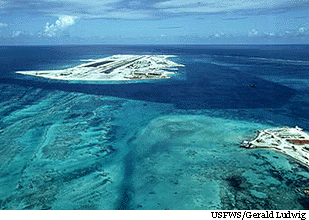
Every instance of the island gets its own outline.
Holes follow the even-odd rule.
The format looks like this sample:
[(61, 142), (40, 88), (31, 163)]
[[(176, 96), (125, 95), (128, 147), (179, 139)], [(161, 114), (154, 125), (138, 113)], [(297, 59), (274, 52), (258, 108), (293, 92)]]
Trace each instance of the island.
[(304, 131), (300, 128), (296, 126), (295, 128), (287, 127), (282, 127), (262, 130), (258, 131), (257, 136), (251, 141), (246, 140), (241, 143), (241, 147), (248, 148), (269, 148), (284, 154), (293, 158), (304, 165), (309, 167), (309, 137), (308, 133)]
[(179, 69), (176, 67), (183, 67), (184, 65), (176, 63), (166, 58), (175, 57), (172, 55), (115, 55), (95, 60), (92, 59), (88, 60), (82, 60), (88, 62), (74, 67), (61, 70), (20, 71), (15, 73), (45, 78), (61, 80), (76, 80), (99, 81), (107, 81), (130, 80), (159, 79), (170, 78), (172, 74), (176, 74)]

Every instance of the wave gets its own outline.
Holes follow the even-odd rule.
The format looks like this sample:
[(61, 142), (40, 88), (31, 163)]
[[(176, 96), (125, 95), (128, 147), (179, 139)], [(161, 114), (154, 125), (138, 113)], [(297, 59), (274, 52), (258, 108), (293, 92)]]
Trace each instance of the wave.
[(213, 55), (210, 57), (216, 57), (233, 58), (245, 60), (253, 60), (265, 62), (272, 63), (277, 63), (293, 65), (309, 65), (309, 61), (304, 60), (300, 60), (282, 59), (269, 58), (261, 57), (252, 57), (242, 56), (224, 55)]
[(266, 58), (250, 57), (246, 59), (254, 60), (257, 60), (269, 62), (286, 63), (286, 64), (303, 65), (309, 65), (309, 61), (299, 60), (288, 60), (282, 59)]
[(247, 67), (252, 65), (244, 64), (235, 64), (231, 63), (217, 62), (211, 62), (211, 64), (219, 66), (222, 66), (235, 68), (246, 67)]

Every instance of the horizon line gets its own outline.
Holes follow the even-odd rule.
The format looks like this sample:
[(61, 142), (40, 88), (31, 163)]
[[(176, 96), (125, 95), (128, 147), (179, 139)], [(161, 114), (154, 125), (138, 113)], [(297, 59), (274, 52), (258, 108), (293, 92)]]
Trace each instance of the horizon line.
[(125, 44), (115, 44), (101, 43), (85, 44), (81, 44), (75, 43), (77, 44), (71, 43), (73, 44), (7, 44), (1, 45), (0, 43), (0, 47), (18, 46), (19, 47), (38, 46), (99, 46), (148, 46), (293, 46), (298, 45), (305, 46), (309, 46), (309, 43), (305, 44), (296, 43), (282, 44), (267, 44), (263, 43), (259, 44), (260, 43), (254, 44), (239, 43), (237, 44), (197, 44), (192, 43), (176, 44), (132, 44), (129, 43)]

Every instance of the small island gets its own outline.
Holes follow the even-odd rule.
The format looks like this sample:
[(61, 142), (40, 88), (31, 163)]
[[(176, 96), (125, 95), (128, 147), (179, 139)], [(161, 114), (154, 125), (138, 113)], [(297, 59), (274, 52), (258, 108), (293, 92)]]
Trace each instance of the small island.
[(170, 55), (114, 55), (112, 56), (94, 60), (85, 60), (87, 63), (79, 65), (75, 67), (61, 70), (28, 71), (18, 71), (15, 73), (60, 80), (79, 80), (102, 81), (134, 80), (153, 79), (159, 79), (170, 78), (171, 75), (177, 73), (178, 67), (182, 67), (185, 66), (166, 59), (174, 56)]
[(269, 148), (289, 156), (308, 167), (309, 167), (309, 135), (302, 129), (296, 126), (295, 128), (286, 127), (269, 129), (262, 130), (258, 131), (258, 135), (251, 141), (244, 141), (241, 143), (241, 147), (248, 148)]

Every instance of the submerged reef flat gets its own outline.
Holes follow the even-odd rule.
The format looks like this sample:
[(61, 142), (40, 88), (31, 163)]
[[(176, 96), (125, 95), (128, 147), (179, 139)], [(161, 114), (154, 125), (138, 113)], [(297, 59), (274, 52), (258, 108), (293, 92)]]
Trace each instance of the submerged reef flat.
[[(55, 90), (51, 91), (12, 85), (0, 85), (3, 100), (0, 110), (1, 119), (0, 124), (0, 209), (19, 209), (112, 210), (119, 209), (170, 210), (225, 209), (231, 210), (238, 209), (307, 209), (307, 198), (302, 191), (295, 191), (308, 187), (308, 173), (306, 168), (275, 152), (258, 149), (251, 151), (239, 147), (239, 142), (252, 135), (252, 131), (266, 129), (266, 125), (254, 122), (243, 121), (203, 115), (182, 115), (173, 110), (172, 105), (148, 102)], [(6, 91), (15, 91), (15, 95), (6, 96)]]
[[(245, 137), (249, 137), (256, 128), (265, 129), (265, 125), (249, 122), (197, 115), (170, 115), (156, 118), (140, 129), (135, 138), (131, 143), (130, 149), (134, 149), (134, 153), (130, 154), (134, 170), (130, 176), (131, 186), (129, 192), (134, 192), (129, 205), (130, 209), (169, 209), (173, 210), (222, 209), (282, 209), (286, 208), (299, 209), (303, 208), (298, 199), (305, 195), (301, 192), (295, 193), (294, 183), (299, 188), (306, 187), (307, 177), (302, 176), (303, 167), (296, 167), (285, 157), (274, 152), (262, 150), (250, 151), (239, 147), (239, 141)], [(286, 185), (282, 180), (291, 185)]]
[(250, 141), (244, 141), (240, 146), (247, 148), (268, 148), (273, 149), (279, 152), (289, 156), (295, 159), (303, 164), (309, 168), (309, 135), (304, 131), (300, 128), (296, 126), (295, 128), (284, 127), (282, 128), (267, 129), (258, 131), (258, 135), (254, 140)]
[(185, 66), (166, 59), (169, 57), (174, 57), (171, 55), (114, 55), (112, 56), (95, 60), (85, 60), (87, 63), (79, 65), (75, 67), (62, 70), (27, 71), (17, 71), (16, 73), (52, 79), (65, 80), (80, 80), (103, 81), (135, 80), (148, 79), (159, 79), (170, 78), (170, 75), (176, 73), (177, 67)]

